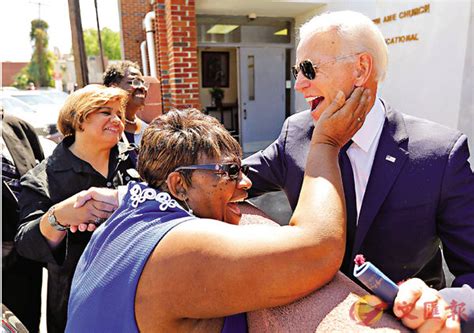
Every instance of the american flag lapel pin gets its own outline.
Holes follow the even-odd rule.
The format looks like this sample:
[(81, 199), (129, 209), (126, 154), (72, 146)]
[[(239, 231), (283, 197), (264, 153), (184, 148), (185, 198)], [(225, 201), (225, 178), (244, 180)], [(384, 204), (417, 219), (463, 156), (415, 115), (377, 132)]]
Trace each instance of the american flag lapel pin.
[(394, 163), (396, 160), (396, 158), (390, 155), (386, 155), (386, 158), (385, 159), (390, 162)]

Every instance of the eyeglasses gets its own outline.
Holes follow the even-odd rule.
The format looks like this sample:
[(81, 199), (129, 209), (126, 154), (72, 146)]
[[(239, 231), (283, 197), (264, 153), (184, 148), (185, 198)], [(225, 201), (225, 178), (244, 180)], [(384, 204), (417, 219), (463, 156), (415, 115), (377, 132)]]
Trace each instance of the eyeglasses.
[(291, 72), (296, 81), (299, 72), (301, 71), (304, 76), (308, 79), (313, 81), (316, 77), (316, 70), (322, 65), (354, 56), (358, 54), (358, 53), (355, 54), (353, 54), (336, 57), (328, 61), (317, 64), (319, 65), (314, 65), (311, 60), (308, 59), (301, 62), (297, 65), (291, 67)]
[(134, 78), (134, 79), (128, 82), (132, 87), (136, 89), (144, 87), (145, 88), (147, 88), (146, 84), (142, 79)]
[(245, 165), (242, 166), (238, 164), (234, 163), (229, 163), (227, 164), (211, 164), (193, 165), (178, 167), (173, 171), (190, 170), (209, 170), (213, 171), (218, 174), (226, 174), (229, 179), (233, 180), (238, 180), (241, 170), (243, 174), (247, 175), (249, 170), (249, 166)]

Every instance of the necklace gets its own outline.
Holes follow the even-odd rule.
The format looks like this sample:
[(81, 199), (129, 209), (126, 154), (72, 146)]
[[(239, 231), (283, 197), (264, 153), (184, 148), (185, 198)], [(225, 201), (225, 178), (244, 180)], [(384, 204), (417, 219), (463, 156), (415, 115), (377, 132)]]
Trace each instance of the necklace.
[(134, 125), (137, 123), (136, 117), (132, 120), (128, 120), (130, 119), (125, 118), (125, 121), (127, 124)]

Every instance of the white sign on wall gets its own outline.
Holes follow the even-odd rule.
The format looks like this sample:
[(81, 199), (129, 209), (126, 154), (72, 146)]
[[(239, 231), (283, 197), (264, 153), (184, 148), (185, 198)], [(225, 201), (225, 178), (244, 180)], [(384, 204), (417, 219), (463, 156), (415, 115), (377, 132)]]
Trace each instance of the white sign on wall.
[(394, 106), (402, 112), (435, 121), (453, 128), (458, 128), (464, 71), (469, 69), (465, 68), (465, 61), (471, 6), (470, 1), (429, 1), (407, 2), (378, 2), (374, 19), (386, 39), (389, 51), (389, 65), (386, 79), (381, 88), (381, 94)]

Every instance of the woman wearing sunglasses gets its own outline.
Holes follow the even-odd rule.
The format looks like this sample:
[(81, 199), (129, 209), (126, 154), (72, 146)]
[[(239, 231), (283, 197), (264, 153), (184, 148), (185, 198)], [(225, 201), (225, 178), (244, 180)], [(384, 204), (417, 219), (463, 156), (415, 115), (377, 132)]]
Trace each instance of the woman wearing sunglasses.
[(120, 207), (94, 234), (76, 269), (69, 305), (67, 332), (107, 331), (203, 332), (243, 332), (247, 330), (245, 312), (289, 303), (308, 294), (328, 282), (338, 270), (344, 251), (345, 228), (344, 197), (338, 165), (338, 150), (361, 125), (352, 118), (365, 116), (368, 97), (359, 88), (339, 111), (344, 99), (342, 92), (323, 114), (314, 131), (306, 168), (306, 174), (299, 202), (288, 226), (276, 228), (264, 225), (238, 225), (241, 214), (237, 203), (246, 199), (251, 183), (241, 165), (241, 147), (218, 121), (196, 110), (172, 111), (154, 120), (144, 133), (138, 165), (139, 174), (147, 183), (131, 183)]

